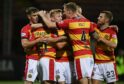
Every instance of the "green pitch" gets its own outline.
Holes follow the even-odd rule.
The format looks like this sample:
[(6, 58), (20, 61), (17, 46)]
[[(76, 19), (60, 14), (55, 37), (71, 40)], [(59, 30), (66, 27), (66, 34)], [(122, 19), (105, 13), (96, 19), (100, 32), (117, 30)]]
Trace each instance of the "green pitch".
[[(24, 82), (22, 81), (0, 81), (0, 84), (24, 84)], [(39, 82), (35, 82), (34, 84), (41, 84)]]
[[(24, 82), (22, 81), (0, 81), (0, 84), (24, 84)], [(124, 84), (124, 80), (123, 82), (118, 81), (120, 82), (117, 82), (117, 84)], [(36, 82), (33, 84), (40, 84), (40, 82)], [(106, 83), (101, 83), (104, 84)]]

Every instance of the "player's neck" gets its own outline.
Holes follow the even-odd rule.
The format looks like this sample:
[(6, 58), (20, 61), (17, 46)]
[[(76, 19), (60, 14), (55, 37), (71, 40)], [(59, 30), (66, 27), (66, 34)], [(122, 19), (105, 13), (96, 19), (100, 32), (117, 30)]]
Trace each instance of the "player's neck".
[(100, 30), (103, 30), (109, 27), (109, 24), (105, 24), (100, 26)]

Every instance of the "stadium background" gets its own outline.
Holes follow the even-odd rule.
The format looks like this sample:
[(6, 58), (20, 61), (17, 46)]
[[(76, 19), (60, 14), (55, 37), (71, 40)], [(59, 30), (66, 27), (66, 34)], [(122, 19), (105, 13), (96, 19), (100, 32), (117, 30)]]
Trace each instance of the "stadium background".
[[(19, 81), (23, 80), (23, 73), (25, 61), (25, 54), (21, 45), (20, 36), (20, 31), (23, 26), (28, 23), (28, 20), (26, 19), (25, 12), (25, 8), (30, 6), (34, 6), (40, 9), (51, 10), (49, 9), (56, 8), (62, 8), (62, 5), (70, 1), (75, 2), (81, 6), (83, 10), (83, 14), (89, 19), (92, 21), (96, 22), (97, 18), (98, 15), (101, 10), (109, 10), (113, 12), (114, 18), (112, 24), (118, 25), (119, 28), (118, 39), (119, 42), (115, 52), (117, 57), (119, 57), (118, 66), (121, 66), (122, 68), (119, 73), (120, 80), (118, 81), (122, 81), (124, 76), (124, 53), (124, 46), (123, 35), (124, 27), (123, 29), (124, 21), (124, 1), (122, 0), (1, 0), (0, 3), (0, 81), (4, 81), (9, 80)], [(0, 84), (7, 84), (4, 82), (0, 82)], [(122, 62), (121, 64), (120, 59), (121, 57)], [(9, 84), (11, 83), (6, 83)], [(18, 84), (17, 82), (16, 84)], [(120, 64), (122, 65), (119, 65)]]

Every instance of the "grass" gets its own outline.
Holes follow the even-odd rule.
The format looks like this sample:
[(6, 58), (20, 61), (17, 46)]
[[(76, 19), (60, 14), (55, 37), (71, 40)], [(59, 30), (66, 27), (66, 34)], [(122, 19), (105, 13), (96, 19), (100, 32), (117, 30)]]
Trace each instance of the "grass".
[[(24, 82), (22, 81), (0, 81), (0, 84), (24, 84)], [(34, 84), (41, 84), (39, 82), (35, 82)]]
[[(0, 84), (24, 84), (24, 82), (22, 81), (0, 81)], [(119, 81), (115, 84), (124, 84), (124, 81)], [(34, 84), (41, 84), (39, 82), (35, 82)], [(103, 83), (101, 84), (105, 84), (107, 83)]]

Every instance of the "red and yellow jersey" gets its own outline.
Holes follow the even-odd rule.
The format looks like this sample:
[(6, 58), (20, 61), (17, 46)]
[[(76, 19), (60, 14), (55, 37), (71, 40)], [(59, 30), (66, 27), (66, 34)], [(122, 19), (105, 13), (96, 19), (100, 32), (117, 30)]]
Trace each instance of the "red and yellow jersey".
[[(38, 52), (41, 57), (46, 57), (55, 58), (56, 51), (52, 44), (40, 43), (38, 43), (37, 46), (37, 48), (36, 48)], [(50, 37), (54, 38), (55, 36), (53, 33), (52, 34), (50, 30), (45, 30), (42, 28), (38, 28), (34, 30), (32, 30), (32, 36), (36, 39), (40, 37)]]
[(95, 31), (93, 30), (97, 27), (88, 20), (84, 18), (78, 18), (80, 19), (74, 18), (72, 19), (67, 19), (62, 21), (58, 23), (57, 24), (58, 28), (66, 29), (68, 33), (71, 40), (73, 51), (74, 53), (74, 57), (75, 59), (80, 58), (93, 57), (92, 52), (90, 46), (90, 33), (93, 32)]
[[(34, 40), (35, 39), (32, 35), (31, 31), (32, 29), (30, 25), (31, 24), (28, 24), (22, 28), (21, 31), (21, 39), (26, 39), (30, 41)], [(40, 58), (37, 51), (36, 50), (36, 44), (34, 47), (29, 49), (27, 53), (26, 51), (26, 59), (33, 59), (38, 60)]]
[[(68, 62), (66, 61), (72, 61), (73, 60), (72, 51), (70, 47), (72, 46), (68, 46), (70, 45), (66, 42), (68, 41), (63, 41), (65, 42), (61, 41), (63, 42), (58, 42), (60, 43), (58, 44), (63, 46), (64, 42), (66, 43), (67, 43), (62, 49), (59, 50), (59, 48), (56, 52), (56, 61), (59, 62), (66, 62), (64, 61)], [(60, 29), (59, 31), (58, 29), (58, 37), (61, 36), (65, 35), (65, 34), (64, 30)]]
[[(49, 45), (43, 43), (39, 43), (37, 44), (30, 48), (31, 49), (27, 52), (26, 53), (26, 59), (36, 59), (37, 60), (41, 58), (41, 56), (51, 57), (51, 58), (55, 57), (55, 50), (52, 46), (52, 45), (49, 44)], [(53, 36), (53, 34), (51, 34), (48, 30), (48, 32), (42, 28), (33, 29), (33, 31), (30, 25), (29, 23), (28, 25), (24, 26), (21, 31), (21, 38), (24, 39), (29, 39), (27, 40), (32, 41), (40, 37), (45, 36)], [(46, 49), (48, 50), (45, 50)]]
[[(97, 42), (95, 47), (96, 47), (95, 61), (97, 63), (113, 62), (115, 62), (114, 48), (112, 48), (101, 42)], [(100, 35), (101, 37), (106, 39), (112, 42), (117, 44), (117, 39), (116, 30), (115, 32), (114, 28), (109, 27), (105, 29), (101, 31), (100, 30)]]

